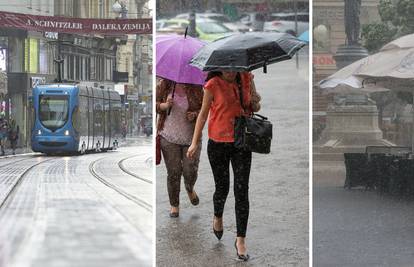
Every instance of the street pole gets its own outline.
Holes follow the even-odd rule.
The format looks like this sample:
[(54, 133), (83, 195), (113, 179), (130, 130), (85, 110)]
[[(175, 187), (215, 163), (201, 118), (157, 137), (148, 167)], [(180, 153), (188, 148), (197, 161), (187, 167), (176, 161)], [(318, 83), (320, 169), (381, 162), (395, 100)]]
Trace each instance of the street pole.
[[(295, 21), (295, 31), (297, 37), (298, 35), (298, 23), (297, 12), (298, 14), (297, 5), (297, 0), (294, 0), (294, 5)], [(296, 53), (296, 67), (298, 70), (299, 66), (299, 62), (298, 53)]]
[(192, 9), (189, 15), (189, 22), (188, 35), (192, 37), (197, 37), (196, 28), (196, 12), (195, 1), (192, 1)]

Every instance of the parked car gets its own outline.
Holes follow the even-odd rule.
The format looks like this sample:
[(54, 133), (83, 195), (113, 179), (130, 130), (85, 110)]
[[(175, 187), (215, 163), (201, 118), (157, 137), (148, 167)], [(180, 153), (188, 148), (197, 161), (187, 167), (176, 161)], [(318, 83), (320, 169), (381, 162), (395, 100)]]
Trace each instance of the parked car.
[[(200, 19), (204, 20), (206, 19), (210, 20), (215, 21), (222, 24), (223, 25), (233, 31), (244, 32), (250, 31), (250, 27), (247, 26), (239, 21), (232, 22), (226, 15), (218, 13), (196, 13), (196, 21)], [(180, 19), (184, 19), (188, 20), (189, 18), (189, 13), (184, 13), (176, 16), (175, 18)]]
[[(309, 14), (304, 12), (298, 12), (296, 17), (294, 13), (274, 13), (269, 15), (270, 21), (265, 22), (263, 30), (265, 31), (269, 31), (284, 32), (289, 33), (293, 35), (298, 36), (309, 29)], [(295, 17), (297, 18), (297, 30), (296, 32)]]
[(239, 18), (239, 21), (249, 27), (250, 31), (263, 31), (263, 29), (265, 21), (267, 15), (265, 13), (255, 12), (249, 12), (245, 13), (242, 13)]
[(156, 21), (156, 28), (157, 30), (161, 28), (163, 28), (166, 26), (164, 25), (167, 20), (168, 19), (159, 19), (157, 20)]
[[(197, 37), (201, 40), (208, 41), (212, 41), (235, 33), (228, 28), (221, 24), (212, 20), (206, 19), (200, 19), (196, 21), (196, 27)], [(174, 32), (182, 32), (189, 25), (189, 21), (185, 19), (171, 19), (167, 21), (164, 24), (167, 30), (174, 29)], [(158, 32), (166, 32), (162, 29), (159, 29)]]
[(153, 134), (153, 128), (152, 123), (153, 125), (152, 116), (148, 115), (143, 115), (142, 114), (140, 123), (141, 125), (141, 131), (147, 136), (149, 136)]

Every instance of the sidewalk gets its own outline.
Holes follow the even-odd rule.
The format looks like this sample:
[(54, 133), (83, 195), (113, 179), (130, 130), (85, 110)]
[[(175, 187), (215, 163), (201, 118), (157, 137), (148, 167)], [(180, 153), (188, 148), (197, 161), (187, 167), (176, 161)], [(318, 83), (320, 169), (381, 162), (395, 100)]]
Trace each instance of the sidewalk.
[(35, 153), (29, 148), (16, 148), (15, 153), (15, 155), (13, 155), (12, 151), (13, 150), (8, 147), (10, 146), (6, 146), (5, 151), (5, 155), (3, 156), (2, 157), (0, 153), (0, 159), (12, 157), (17, 156), (22, 154), (33, 153)]

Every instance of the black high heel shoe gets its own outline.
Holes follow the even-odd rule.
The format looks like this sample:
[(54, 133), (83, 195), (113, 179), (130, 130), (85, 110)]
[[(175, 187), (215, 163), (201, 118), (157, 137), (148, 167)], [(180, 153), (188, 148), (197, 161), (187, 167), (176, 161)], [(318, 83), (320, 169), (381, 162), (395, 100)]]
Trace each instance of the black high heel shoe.
[(213, 231), (218, 240), (222, 240), (221, 239), (223, 235), (223, 230), (219, 231), (215, 230), (214, 225), (214, 217), (213, 220)]
[(237, 239), (236, 239), (234, 244), (236, 251), (237, 256), (239, 260), (246, 261), (248, 261), (250, 257), (248, 254), (244, 255), (239, 254), (238, 252), (237, 243)]

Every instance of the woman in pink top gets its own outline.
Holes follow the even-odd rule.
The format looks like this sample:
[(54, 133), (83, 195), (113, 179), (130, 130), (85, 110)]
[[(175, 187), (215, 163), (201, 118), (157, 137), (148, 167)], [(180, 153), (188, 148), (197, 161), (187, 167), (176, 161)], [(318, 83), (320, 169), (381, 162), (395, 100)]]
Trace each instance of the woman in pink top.
[(203, 93), (201, 85), (181, 84), (176, 84), (169, 80), (159, 78), (157, 82), (156, 93), (156, 110), (158, 114), (157, 132), (161, 137), (160, 143), (164, 161), (167, 169), (167, 186), (171, 208), (170, 213), (171, 217), (179, 217), (179, 200), (181, 177), (183, 175), (185, 188), (192, 204), (197, 206), (199, 199), (194, 189), (194, 186), (197, 179), (199, 159), (201, 147), (195, 152), (195, 156), (191, 159), (186, 157), (186, 153), (191, 143), (196, 120), (202, 104)]

